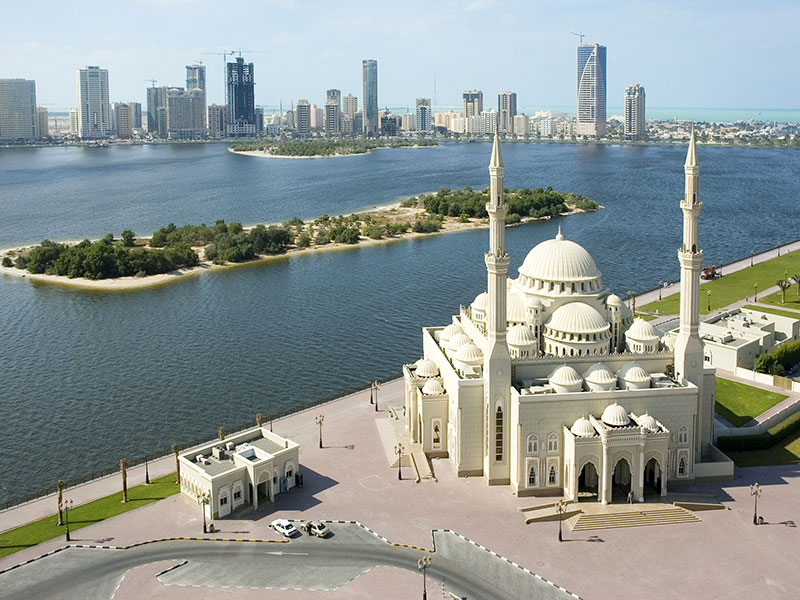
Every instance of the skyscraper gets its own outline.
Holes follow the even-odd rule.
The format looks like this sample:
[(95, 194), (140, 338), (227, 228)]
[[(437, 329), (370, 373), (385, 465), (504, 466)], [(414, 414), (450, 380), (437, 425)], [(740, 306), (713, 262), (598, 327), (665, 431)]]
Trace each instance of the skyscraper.
[(328, 135), (337, 135), (341, 133), (341, 91), (337, 89), (329, 89), (327, 92), (327, 100), (325, 106), (325, 113), (324, 117), (325, 121), (325, 133)]
[(121, 138), (127, 138), (132, 137), (133, 132), (132, 121), (133, 116), (130, 104), (117, 102), (111, 104), (111, 129), (114, 134)]
[(186, 65), (186, 90), (199, 89), (205, 92), (206, 90), (206, 67), (203, 65), (195, 64), (195, 65)]
[(167, 138), (172, 139), (185, 139), (196, 140), (205, 138), (206, 126), (206, 117), (205, 94), (200, 87), (185, 91), (181, 88), (170, 88), (167, 92), (166, 117), (167, 125)]
[(624, 135), (632, 139), (643, 139), (646, 137), (645, 114), (645, 88), (639, 84), (633, 84), (626, 88), (624, 100)]
[(210, 138), (215, 139), (224, 138), (227, 134), (227, 105), (222, 105), (213, 104), (208, 106), (207, 110), (208, 116), (208, 133)]
[(134, 130), (142, 130), (142, 108), (141, 103), (137, 102), (128, 102), (131, 112), (131, 125)]
[(37, 128), (37, 137), (41, 139), (50, 137), (49, 126), (49, 112), (46, 107), (36, 106)]
[[(207, 113), (206, 104), (207, 100), (206, 83), (206, 68), (203, 64), (186, 65), (186, 92), (191, 95), (191, 103), (194, 105), (201, 105), (191, 109), (194, 115), (193, 119), (192, 128), (200, 122), (203, 130), (200, 137), (205, 137), (206, 131), (206, 117)], [(200, 90), (201, 94), (194, 92), (196, 90)]]
[(228, 137), (254, 136), (257, 131), (254, 90), (254, 68), (253, 63), (244, 63), (243, 57), (237, 57), (235, 63), (227, 63), (227, 81), (226, 94), (228, 109)]
[(311, 133), (311, 106), (307, 99), (302, 99), (297, 102), (295, 113), (296, 132), (298, 137), (310, 137)]
[(577, 49), (577, 124), (576, 131), (577, 135), (585, 135), (601, 137), (605, 136), (606, 130), (606, 47), (598, 44), (580, 44)]
[(433, 118), (432, 120), (431, 102), (430, 98), (416, 98), (416, 130), (422, 132), (431, 132), (433, 128), (432, 124)]
[(166, 108), (166, 95), (169, 88), (166, 86), (159, 87), (147, 87), (147, 126), (148, 132), (152, 135), (158, 135), (162, 137), (166, 137), (166, 121), (164, 120), (162, 128), (160, 121), (159, 111)]
[(350, 95), (348, 95), (343, 98), (343, 114), (353, 119), (358, 109), (358, 104), (357, 97)]
[(0, 140), (9, 141), (21, 140), (28, 141), (37, 139), (36, 95), (35, 88), (35, 81), (22, 79), (0, 79)]
[(369, 59), (362, 61), (363, 113), (363, 131), (365, 136), (374, 136), (378, 134), (379, 123), (378, 108), (378, 92), (377, 69), (377, 61)]
[(82, 139), (94, 139), (107, 137), (111, 132), (108, 70), (95, 66), (88, 66), (84, 69), (77, 69), (76, 74), (76, 86), (78, 106), (79, 128), (79, 134)]
[(514, 118), (517, 113), (517, 94), (513, 92), (501, 92), (498, 97), (499, 131), (502, 133), (515, 133), (514, 128)]
[(483, 111), (483, 95), (482, 91), (476, 90), (472, 90), (463, 92), (463, 109), (464, 117), (467, 118), (480, 115)]

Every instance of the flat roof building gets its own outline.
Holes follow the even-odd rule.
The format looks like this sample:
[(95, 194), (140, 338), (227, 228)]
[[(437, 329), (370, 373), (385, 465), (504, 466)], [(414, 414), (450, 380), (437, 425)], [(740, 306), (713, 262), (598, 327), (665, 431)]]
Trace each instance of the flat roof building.
[[(0, 140), (7, 141), (32, 141), (39, 137), (37, 129), (36, 100), (35, 81), (18, 78), (13, 79), (0, 79)], [(43, 135), (47, 135), (46, 131)]]

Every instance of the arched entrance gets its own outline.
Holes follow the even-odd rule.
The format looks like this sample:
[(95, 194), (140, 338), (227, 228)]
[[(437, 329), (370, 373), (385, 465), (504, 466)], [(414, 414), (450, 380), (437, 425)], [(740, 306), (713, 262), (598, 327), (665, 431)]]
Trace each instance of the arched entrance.
[(631, 475), (631, 469), (628, 460), (624, 458), (620, 458), (615, 465), (612, 477), (612, 501), (627, 501), (628, 496), (632, 489), (631, 484), (632, 480)]
[(644, 492), (645, 496), (652, 495), (660, 495), (662, 487), (662, 471), (659, 463), (655, 457), (653, 457), (646, 463), (644, 471)]
[(578, 478), (578, 501), (596, 501), (598, 498), (598, 489), (599, 479), (597, 469), (592, 462), (587, 462), (582, 468)]

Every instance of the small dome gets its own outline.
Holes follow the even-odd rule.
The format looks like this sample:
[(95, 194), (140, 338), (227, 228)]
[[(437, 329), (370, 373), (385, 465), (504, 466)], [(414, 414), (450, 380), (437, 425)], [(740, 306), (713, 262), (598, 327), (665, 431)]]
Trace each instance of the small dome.
[(482, 292), (476, 296), (475, 300), (471, 303), (471, 308), (482, 311), (486, 311), (488, 302), (488, 296), (487, 292)]
[(537, 344), (537, 340), (530, 328), (523, 325), (514, 325), (508, 329), (507, 338), (508, 345), (522, 347), (529, 347)]
[(465, 333), (461, 333), (455, 335), (448, 341), (446, 345), (448, 349), (456, 351), (462, 345), (471, 343), (471, 339)]
[(425, 383), (422, 389), (422, 393), (426, 395), (440, 395), (446, 393), (442, 385), (439, 381), (435, 379), (431, 379)]
[(650, 382), (650, 375), (638, 362), (629, 362), (620, 369), (617, 374), (620, 379), (630, 383), (639, 383)]
[(458, 334), (464, 333), (462, 329), (459, 325), (453, 324), (451, 323), (444, 328), (439, 335), (439, 339), (442, 341), (447, 341), (454, 336)]
[(638, 418), (638, 422), (639, 426), (643, 427), (651, 433), (657, 432), (659, 430), (659, 426), (655, 418), (650, 415), (646, 412), (646, 413)]
[(595, 436), (596, 432), (590, 421), (585, 417), (580, 417), (575, 421), (570, 429), (571, 433), (577, 437), (590, 437)]
[(526, 306), (530, 309), (535, 311), (539, 311), (543, 310), (544, 306), (540, 299), (534, 296), (529, 296), (526, 300)]
[(483, 356), (481, 350), (473, 343), (467, 343), (459, 347), (454, 358), (457, 360), (470, 365), (474, 365), (481, 364), (483, 360)]
[(415, 372), (416, 376), (425, 378), (429, 378), (437, 376), (439, 374), (439, 370), (435, 363), (431, 360), (422, 358), (416, 362), (416, 368)]
[(607, 297), (606, 302), (607, 306), (611, 306), (616, 307), (622, 306), (622, 301), (616, 294), (611, 294)]
[(654, 342), (660, 340), (660, 336), (657, 329), (649, 322), (641, 318), (635, 318), (632, 324), (625, 334), (627, 340), (628, 339), (643, 342)]
[(604, 385), (616, 383), (616, 377), (608, 366), (601, 363), (595, 363), (586, 370), (583, 375), (584, 379), (588, 382)]
[(560, 231), (555, 239), (546, 240), (533, 248), (528, 254), (519, 269), (519, 273), (535, 280), (559, 282), (579, 282), (599, 279), (601, 274), (590, 254), (577, 243), (564, 239)]
[(523, 296), (518, 293), (512, 292), (507, 295), (507, 321), (512, 322), (523, 323), (527, 321), (527, 316), (525, 304)]
[(607, 406), (602, 414), (601, 419), (605, 424), (612, 426), (625, 426), (629, 424), (630, 419), (626, 410), (620, 405), (615, 402), (614, 404)]
[(561, 306), (555, 310), (546, 324), (549, 328), (556, 331), (577, 334), (591, 334), (605, 332), (610, 330), (610, 325), (600, 313), (588, 304), (581, 302), (571, 302)]
[(567, 365), (563, 365), (553, 371), (547, 380), (554, 389), (558, 392), (574, 392), (581, 391), (583, 382), (582, 378), (573, 367)]

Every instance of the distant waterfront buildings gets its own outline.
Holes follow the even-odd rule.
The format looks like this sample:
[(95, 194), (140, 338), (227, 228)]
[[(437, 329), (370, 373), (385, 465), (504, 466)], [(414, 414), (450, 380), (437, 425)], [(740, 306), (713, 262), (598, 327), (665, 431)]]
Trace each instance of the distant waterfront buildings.
[(196, 140), (203, 139), (206, 134), (206, 111), (205, 94), (202, 89), (198, 88), (187, 90), (180, 88), (170, 88), (167, 92), (166, 119), (167, 137), (171, 139), (186, 140)]
[(502, 133), (514, 133), (514, 118), (517, 113), (517, 94), (513, 92), (500, 92), (498, 98), (499, 131)]
[(378, 92), (377, 69), (377, 60), (367, 59), (362, 61), (363, 119), (363, 132), (365, 136), (374, 136), (378, 134), (379, 123), (378, 108)]
[(324, 128), (326, 135), (339, 135), (341, 132), (341, 118), (342, 114), (341, 101), (341, 91), (337, 89), (329, 89), (326, 94), (327, 98), (324, 111)]
[(476, 90), (472, 90), (470, 91), (465, 91), (462, 96), (463, 102), (463, 116), (466, 118), (477, 116), (483, 112), (483, 95), (482, 91)]
[(50, 137), (49, 126), (49, 113), (46, 107), (37, 106), (36, 109), (37, 131), (37, 138), (42, 139)]
[(208, 136), (213, 139), (218, 139), (226, 137), (227, 133), (227, 105), (210, 104), (207, 109), (208, 115)]
[(576, 134), (581, 135), (603, 137), (606, 133), (606, 84), (607, 80), (606, 65), (606, 47), (598, 44), (580, 44), (577, 49), (577, 121)]
[(416, 130), (422, 132), (432, 132), (433, 128), (432, 121), (432, 117), (431, 102), (430, 98), (417, 98), (416, 101), (415, 126)]
[(129, 138), (133, 136), (133, 117), (131, 107), (129, 103), (124, 103), (116, 102), (111, 104), (111, 125), (112, 133), (121, 138)]
[(186, 90), (199, 89), (206, 93), (206, 67), (203, 65), (195, 64), (186, 66)]
[(645, 88), (639, 84), (633, 84), (626, 88), (624, 100), (624, 135), (631, 139), (644, 139), (646, 136), (645, 113)]
[(77, 107), (79, 122), (79, 136), (83, 139), (96, 139), (108, 137), (111, 131), (108, 70), (95, 66), (88, 66), (84, 69), (77, 69), (76, 74)]
[(244, 63), (243, 57), (237, 57), (235, 62), (227, 64), (227, 73), (226, 96), (228, 109), (227, 114), (228, 118), (227, 133), (229, 137), (251, 137), (256, 135), (257, 131), (255, 108), (254, 83), (254, 63)]
[(7, 141), (30, 141), (38, 138), (37, 125), (35, 81), (16, 78), (14, 79), (0, 79), (0, 140)]
[(297, 102), (295, 113), (296, 132), (298, 137), (310, 137), (311, 133), (311, 106), (307, 99), (302, 99)]
[(147, 113), (147, 129), (149, 134), (165, 138), (167, 135), (166, 112), (167, 92), (170, 89), (166, 86), (148, 87), (146, 91)]

